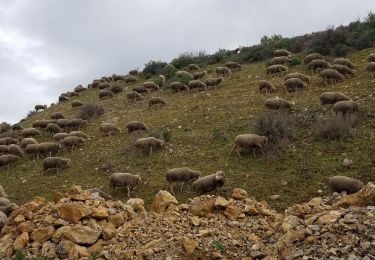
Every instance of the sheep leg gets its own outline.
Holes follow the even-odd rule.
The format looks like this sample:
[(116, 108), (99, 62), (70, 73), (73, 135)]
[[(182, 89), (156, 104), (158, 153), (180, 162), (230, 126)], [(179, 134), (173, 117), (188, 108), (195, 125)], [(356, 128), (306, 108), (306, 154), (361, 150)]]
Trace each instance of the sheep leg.
[(237, 147), (237, 151), (236, 149), (238, 157), (241, 158), (240, 149), (240, 147)]
[(130, 197), (130, 190), (129, 186), (125, 187), (127, 188), (127, 196)]
[(150, 154), (149, 154), (151, 157), (152, 153), (152, 146), (150, 146)]
[(230, 154), (232, 154), (236, 148), (237, 147), (235, 143), (231, 150)]
[(184, 182), (181, 183), (180, 192), (182, 192), (184, 184)]
[(255, 152), (255, 148), (253, 148), (253, 155), (254, 159), (256, 156)]
[(170, 185), (170, 190), (173, 195), (175, 195), (173, 188), (174, 183), (173, 183), (171, 184)]

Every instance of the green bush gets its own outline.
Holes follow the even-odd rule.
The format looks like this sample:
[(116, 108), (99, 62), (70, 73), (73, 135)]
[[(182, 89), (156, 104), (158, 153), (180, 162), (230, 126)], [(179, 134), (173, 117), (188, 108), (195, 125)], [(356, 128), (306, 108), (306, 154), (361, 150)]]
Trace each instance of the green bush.
[(143, 70), (143, 74), (147, 75), (148, 74), (155, 75), (162, 74), (165, 66), (167, 65), (167, 63), (162, 61), (149, 61), (146, 65), (145, 63), (145, 67)]
[(102, 105), (95, 103), (89, 103), (82, 106), (81, 106), (78, 112), (78, 118), (80, 118), (86, 120), (93, 119), (103, 114), (104, 114), (104, 108)]
[(346, 116), (339, 114), (335, 114), (328, 117), (320, 118), (317, 120), (316, 124), (313, 128), (314, 133), (316, 137), (324, 139), (337, 140), (343, 140), (354, 137), (353, 131), (353, 127), (357, 118), (354, 115)]
[(337, 56), (343, 57), (347, 55), (349, 52), (349, 47), (347, 45), (341, 44), (340, 43), (336, 45), (334, 49), (334, 55)]
[(161, 129), (156, 129), (156, 130), (152, 132), (150, 136), (155, 137), (155, 138), (163, 140), (167, 142), (171, 141), (172, 135), (172, 133), (170, 129), (168, 128), (159, 128)]
[(290, 62), (290, 66), (296, 66), (301, 64), (302, 62), (300, 58), (295, 57), (293, 58), (292, 58)]

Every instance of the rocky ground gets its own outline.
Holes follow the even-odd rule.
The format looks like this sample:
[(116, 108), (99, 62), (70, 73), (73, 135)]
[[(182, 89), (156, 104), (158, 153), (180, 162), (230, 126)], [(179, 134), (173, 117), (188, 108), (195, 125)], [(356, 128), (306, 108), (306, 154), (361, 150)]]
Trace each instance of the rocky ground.
[(234, 189), (230, 199), (208, 195), (197, 197), (185, 204), (178, 204), (176, 198), (166, 191), (160, 191), (156, 195), (149, 211), (145, 210), (143, 200), (138, 198), (129, 199), (126, 203), (104, 199), (97, 193), (82, 190), (79, 186), (74, 186), (68, 193), (57, 195), (54, 202), (48, 202), (39, 197), (12, 212), (1, 232), (0, 245), (0, 259), (10, 259), (15, 252), (28, 258), (77, 259), (370, 259), (375, 259), (375, 185), (369, 182), (362, 190), (352, 195), (334, 194), (325, 198), (317, 197), (306, 203), (294, 205), (281, 214), (272, 209), (264, 202), (258, 202), (241, 189)]

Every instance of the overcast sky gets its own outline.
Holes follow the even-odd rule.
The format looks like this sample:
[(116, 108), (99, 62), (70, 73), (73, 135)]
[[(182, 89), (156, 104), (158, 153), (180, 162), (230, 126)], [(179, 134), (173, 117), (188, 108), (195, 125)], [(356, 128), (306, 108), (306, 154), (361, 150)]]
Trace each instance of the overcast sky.
[(290, 0), (166, 0), (28, 0), (0, 0), (0, 121), (17, 122), (33, 109), (35, 104), (49, 104), (56, 101), (60, 93), (71, 90), (78, 84), (86, 84), (101, 76), (127, 73), (130, 69), (141, 68), (150, 60), (160, 60), (169, 61), (182, 52), (204, 50), (211, 54), (220, 48), (230, 49), (258, 43), (263, 35), (280, 34), (284, 36), (294, 36), (325, 29), (330, 25), (344, 25), (359, 18), (365, 17), (375, 6), (374, 0), (316, 0), (312, 1)]

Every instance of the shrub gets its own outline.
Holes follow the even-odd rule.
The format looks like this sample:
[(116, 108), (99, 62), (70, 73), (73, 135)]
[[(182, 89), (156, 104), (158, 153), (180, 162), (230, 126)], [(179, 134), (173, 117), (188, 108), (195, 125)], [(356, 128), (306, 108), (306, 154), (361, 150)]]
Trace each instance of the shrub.
[(324, 139), (336, 140), (340, 140), (349, 138), (354, 137), (353, 132), (353, 127), (357, 118), (354, 115), (346, 116), (339, 114), (335, 114), (330, 116), (321, 118), (318, 119), (315, 126), (313, 130), (316, 137)]
[(104, 173), (108, 173), (110, 174), (116, 172), (116, 168), (117, 170), (115, 163), (114, 163), (111, 161), (106, 161), (99, 169), (100, 171)]
[(300, 58), (295, 57), (293, 58), (292, 58), (290, 62), (290, 66), (294, 66), (299, 65), (302, 63)]
[(211, 138), (212, 142), (216, 142), (225, 143), (229, 141), (229, 137), (226, 131), (222, 129), (215, 127), (212, 129)]
[(165, 66), (163, 70), (163, 73), (162, 73), (166, 78), (170, 79), (174, 77), (176, 72), (177, 72), (177, 69), (171, 64), (169, 64)]
[(12, 127), (9, 123), (5, 122), (2, 122), (0, 125), (0, 134), (10, 131), (12, 128)]
[(225, 244), (223, 242), (216, 240), (212, 242), (212, 245), (215, 250), (224, 251), (225, 249)]
[(179, 57), (172, 60), (171, 63), (172, 64), (178, 69), (180, 69), (194, 63), (195, 64), (199, 64), (207, 62), (208, 58), (209, 60), (209, 55), (207, 55), (205, 51), (199, 51), (198, 53), (188, 52), (183, 53), (179, 55)]
[(87, 104), (86, 104), (81, 107), (80, 108), (78, 112), (78, 117), (85, 120), (93, 119), (105, 113), (103, 112), (105, 111), (103, 106), (96, 103), (89, 103)]
[(149, 61), (146, 65), (145, 63), (145, 67), (143, 70), (143, 74), (147, 75), (148, 74), (155, 75), (162, 74), (163, 72), (164, 67), (168, 64), (167, 63), (162, 61)]
[(347, 45), (341, 44), (337, 44), (334, 49), (334, 54), (335, 56), (339, 56), (341, 57), (346, 56), (349, 52), (349, 47)]
[(147, 73), (146, 75), (145, 73), (145, 78), (148, 79), (149, 79), (153, 76), (152, 75), (151, 73)]
[(26, 259), (26, 256), (23, 250), (21, 249), (15, 249), (13, 252), (13, 258), (11, 259), (22, 260)]
[(117, 83), (116, 83), (112, 84), (112, 85), (110, 89), (111, 92), (115, 94), (122, 92), (123, 90), (122, 86)]
[(161, 128), (153, 131), (150, 136), (155, 137), (155, 138), (163, 140), (167, 142), (171, 141), (172, 134), (170, 129), (168, 128)]

